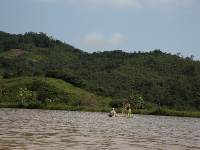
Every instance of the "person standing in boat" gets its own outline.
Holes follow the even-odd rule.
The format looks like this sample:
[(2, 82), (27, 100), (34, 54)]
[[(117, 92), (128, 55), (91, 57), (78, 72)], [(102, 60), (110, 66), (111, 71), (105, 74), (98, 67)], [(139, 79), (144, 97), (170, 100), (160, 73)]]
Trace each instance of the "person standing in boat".
[(127, 108), (127, 114), (130, 118), (131, 110), (130, 105), (127, 101), (127, 106), (124, 108)]
[(116, 115), (116, 113), (113, 107), (111, 112), (110, 110), (110, 115), (111, 117)]

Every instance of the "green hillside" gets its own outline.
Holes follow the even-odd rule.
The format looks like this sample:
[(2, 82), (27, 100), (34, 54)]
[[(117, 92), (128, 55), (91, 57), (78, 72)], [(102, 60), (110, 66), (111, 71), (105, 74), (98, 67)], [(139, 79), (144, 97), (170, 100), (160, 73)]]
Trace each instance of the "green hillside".
[[(53, 105), (62, 104), (74, 106), (78, 106), (99, 107), (108, 107), (112, 99), (99, 96), (97, 96), (84, 90), (77, 87), (75, 87), (68, 83), (60, 79), (49, 78), (37, 77), (16, 77), (18, 78), (8, 79), (0, 79), (1, 88), (2, 92), (2, 95), (0, 95), (0, 101), (3, 102), (17, 103), (21, 103), (22, 99), (27, 103), (31, 103), (37, 104), (37, 102), (41, 102), (40, 105), (44, 104), (48, 105), (51, 104)], [(34, 92), (35, 94), (35, 99), (34, 96)]]
[(180, 54), (172, 55), (173, 54), (163, 52), (159, 49), (148, 52), (140, 52), (126, 53), (121, 50), (117, 50), (101, 52), (87, 53), (76, 48), (70, 45), (48, 36), (42, 32), (40, 33), (28, 32), (23, 35), (21, 34), (16, 35), (7, 33), (0, 31), (0, 74), (5, 78), (28, 77), (38, 76), (43, 77), (49, 77), (63, 80), (73, 85), (96, 95), (105, 97), (109, 97), (115, 100), (111, 105), (120, 107), (116, 104), (121, 103), (125, 100), (129, 100), (130, 94), (138, 94), (142, 96), (145, 101), (150, 103), (155, 106), (158, 105), (165, 106), (179, 110), (200, 110), (200, 83), (199, 81), (200, 61), (194, 61), (192, 56), (184, 58), (180, 57)]

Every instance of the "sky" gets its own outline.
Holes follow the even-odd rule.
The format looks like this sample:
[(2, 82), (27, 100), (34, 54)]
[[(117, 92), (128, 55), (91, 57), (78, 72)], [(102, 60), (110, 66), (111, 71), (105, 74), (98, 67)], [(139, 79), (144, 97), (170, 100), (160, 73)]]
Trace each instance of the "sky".
[(193, 60), (200, 60), (200, 0), (0, 0), (0, 30), (12, 34), (23, 34), (27, 32), (41, 32), (46, 33), (47, 36), (51, 36), (56, 39), (71, 45), (83, 51), (90, 53), (101, 51), (101, 52), (106, 51), (121, 50), (129, 53), (141, 51), (142, 52), (149, 52), (159, 48), (163, 52), (174, 54), (180, 53), (179, 56), (184, 58), (194, 56)]

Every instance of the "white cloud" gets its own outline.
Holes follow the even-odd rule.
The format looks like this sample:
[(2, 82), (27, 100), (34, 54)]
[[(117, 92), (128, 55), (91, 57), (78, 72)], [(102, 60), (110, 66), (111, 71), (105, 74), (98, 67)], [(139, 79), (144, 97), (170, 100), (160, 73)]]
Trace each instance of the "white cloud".
[(112, 3), (119, 6), (128, 6), (141, 7), (141, 4), (137, 1), (139, 0), (101, 0), (107, 2)]
[(156, 5), (184, 5), (191, 4), (195, 2), (195, 0), (146, 0), (146, 3)]
[(139, 0), (72, 0), (70, 1), (77, 2), (87, 2), (100, 3), (111, 4), (112, 5), (113, 4), (121, 7), (128, 6), (141, 7), (141, 3), (140, 5)]
[(102, 3), (113, 4), (119, 6), (132, 6), (140, 8), (140, 7), (144, 7), (145, 4), (150, 5), (148, 4), (153, 5), (186, 5), (194, 3), (197, 0), (72, 0), (70, 1), (81, 2), (85, 2)]
[(83, 46), (87, 48), (94, 48), (109, 47), (116, 46), (124, 42), (125, 37), (122, 33), (116, 32), (110, 35), (108, 38), (104, 37), (104, 35), (102, 33), (98, 32), (93, 32), (95, 33), (91, 33), (86, 35), (85, 36), (81, 41), (82, 46)]
[[(186, 5), (195, 3), (196, 0), (70, 0), (70, 2), (75, 3), (87, 2), (94, 3), (98, 3), (114, 5), (122, 7), (127, 6), (129, 6), (137, 8), (141, 8), (151, 6), (149, 7), (156, 6), (173, 6), (178, 6), (182, 5), (183, 6), (188, 6)], [(37, 0), (35, 1), (46, 2), (59, 2), (57, 1), (67, 2), (66, 0)]]
[(195, 3), (195, 0), (145, 0), (146, 8), (148, 8), (152, 9), (152, 10), (157, 12), (168, 16), (172, 16), (171, 13), (172, 12), (177, 12), (181, 10), (181, 7), (185, 7), (186, 9), (186, 7)]

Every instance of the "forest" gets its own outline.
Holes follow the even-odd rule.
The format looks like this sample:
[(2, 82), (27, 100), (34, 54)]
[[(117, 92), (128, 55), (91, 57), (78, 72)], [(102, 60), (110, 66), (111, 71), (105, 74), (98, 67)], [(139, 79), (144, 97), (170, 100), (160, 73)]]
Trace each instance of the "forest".
[[(125, 52), (122, 50), (115, 50), (109, 51), (88, 53), (81, 50), (59, 40), (55, 39), (51, 36), (48, 36), (44, 33), (27, 32), (24, 34), (12, 34), (0, 31), (0, 78), (1, 82), (0, 91), (0, 100), (4, 101), (3, 93), (7, 93), (7, 97), (11, 91), (21, 88), (26, 88), (30, 91), (38, 91), (37, 98), (39, 102), (45, 103), (45, 100), (49, 99), (56, 100), (58, 104), (60, 102), (72, 105), (72, 101), (76, 101), (75, 99), (65, 93), (54, 92), (53, 87), (41, 85), (44, 83), (43, 79), (53, 78), (59, 81), (61, 80), (83, 90), (100, 97), (109, 98), (109, 100), (103, 102), (99, 99), (99, 104), (107, 103), (110, 106), (118, 108), (122, 106), (124, 101), (130, 101), (130, 95), (138, 95), (142, 98), (144, 105), (137, 106), (139, 108), (161, 106), (171, 109), (182, 110), (196, 110), (200, 111), (200, 62), (193, 60), (194, 56), (183, 58), (180, 53), (174, 54), (163, 52), (159, 49), (156, 49), (149, 52), (134, 51), (130, 53)], [(22, 87), (19, 85), (8, 86), (7, 81), (10, 80), (19, 79), (23, 80), (24, 78), (33, 80), (33, 79), (37, 78), (42, 80), (35, 82), (31, 85), (26, 83), (26, 86)], [(50, 91), (51, 94), (43, 94), (36, 88), (41, 88), (45, 91), (43, 92)], [(73, 105), (80, 105), (80, 103), (73, 103)], [(69, 100), (65, 100), (67, 96)], [(86, 103), (82, 103), (82, 105), (86, 105)]]

